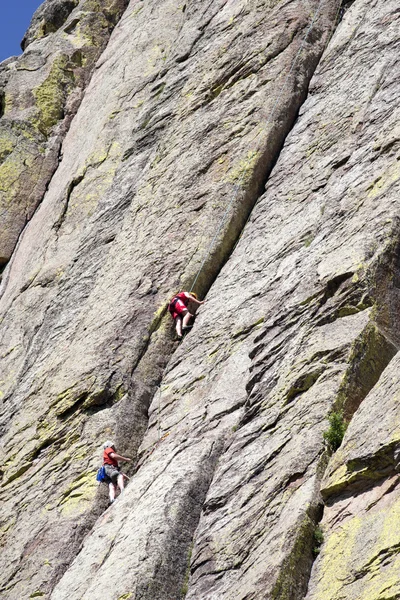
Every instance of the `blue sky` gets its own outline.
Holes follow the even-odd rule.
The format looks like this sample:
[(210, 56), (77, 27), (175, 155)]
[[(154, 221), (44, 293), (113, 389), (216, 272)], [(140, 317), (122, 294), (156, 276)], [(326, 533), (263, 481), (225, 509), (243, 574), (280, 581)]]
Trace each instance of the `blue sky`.
[(6, 0), (1, 2), (0, 17), (0, 62), (13, 55), (17, 55), (21, 53), (20, 43), (27, 28), (28, 28), (32, 15), (43, 0)]

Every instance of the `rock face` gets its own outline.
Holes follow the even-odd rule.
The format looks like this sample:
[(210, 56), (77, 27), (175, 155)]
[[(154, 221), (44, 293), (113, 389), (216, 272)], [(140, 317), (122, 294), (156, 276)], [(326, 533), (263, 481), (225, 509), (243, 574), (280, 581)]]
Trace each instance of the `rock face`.
[[(385, 585), (396, 598), (396, 536), (382, 532), (397, 515), (396, 363), (399, 339), (398, 316), (398, 120), (400, 88), (396, 80), (399, 14), (396, 1), (357, 0), (343, 13), (337, 2), (246, 2), (189, 2), (186, 6), (166, 1), (131, 2), (104, 51), (63, 144), (62, 159), (41, 204), (24, 231), (3, 278), (0, 301), (2, 374), (2, 533), (4, 542), (1, 592), (7, 600), (42, 596), (54, 600), (181, 600), (336, 598), (384, 598)], [(125, 494), (95, 522), (107, 503), (94, 478), (102, 440), (113, 437), (122, 453), (138, 453), (138, 463)], [(191, 333), (178, 348), (173, 341), (165, 303), (177, 288), (189, 288), (195, 279), (198, 292), (208, 294)], [(329, 412), (342, 409), (350, 425), (342, 448), (330, 460), (323, 437)], [(360, 546), (369, 533), (367, 553), (335, 563), (331, 554)], [(326, 540), (315, 563), (315, 530), (322, 516)], [(26, 45), (41, 31), (42, 12), (37, 13), (27, 34)], [(368, 569), (382, 567), (374, 596)], [(342, 19), (318, 65), (339, 13)], [(54, 22), (65, 17), (46, 4)]]
[[(399, 490), (398, 461), (399, 448), (398, 361), (397, 355), (383, 373), (378, 383), (371, 391), (355, 413), (347, 432), (342, 446), (331, 460), (321, 488), (326, 506), (322, 523), (324, 542), (312, 574), (306, 599), (352, 600), (357, 598), (380, 600), (400, 597), (398, 573)], [(388, 5), (365, 6), (365, 17), (361, 20), (352, 41), (352, 52), (358, 53), (360, 67), (367, 71), (369, 62), (364, 49), (374, 43), (378, 57), (373, 69), (375, 81), (366, 110), (361, 110), (357, 128), (371, 150), (368, 175), (372, 177), (366, 190), (370, 198), (376, 198), (378, 211), (385, 210), (389, 220), (394, 211), (391, 206), (399, 192), (399, 132), (398, 127), (400, 94), (395, 75), (399, 46), (398, 31), (399, 17), (398, 8)], [(381, 327), (398, 347), (399, 333), (397, 316), (399, 295), (398, 230), (397, 225), (385, 244), (391, 246), (389, 253), (394, 255), (385, 301), (378, 312)], [(380, 234), (377, 226), (375, 239), (371, 241), (376, 245)]]
[(385, 370), (377, 387), (373, 389), (354, 416), (342, 446), (332, 461), (323, 482), (322, 489), (326, 504), (323, 521), (324, 543), (314, 569), (307, 598), (353, 599), (358, 598), (396, 598), (400, 596), (399, 567), (399, 494), (398, 455), (399, 443), (398, 376), (399, 360), (397, 356)]
[(127, 0), (47, 0), (36, 12), (31, 25), (22, 43), (25, 52), (19, 57), (14, 57), (0, 64), (0, 268), (8, 261), (23, 228), (32, 215), (43, 196), (60, 159), (61, 142), (80, 103), (83, 91), (112, 30), (122, 13)]

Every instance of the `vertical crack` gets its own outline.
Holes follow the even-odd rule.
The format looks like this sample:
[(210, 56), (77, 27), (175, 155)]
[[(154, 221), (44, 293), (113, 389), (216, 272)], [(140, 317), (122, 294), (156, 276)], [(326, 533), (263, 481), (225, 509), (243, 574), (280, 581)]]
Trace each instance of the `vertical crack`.
[(2, 92), (0, 92), (0, 118), (2, 118), (4, 116), (5, 112), (5, 94), (2, 90)]
[[(387, 250), (376, 262), (375, 266), (364, 277), (370, 287), (371, 294), (374, 298), (374, 319), (370, 321), (354, 344), (347, 370), (339, 390), (334, 408), (342, 410), (347, 423), (351, 422), (357, 410), (378, 382), (381, 376), (397, 353), (400, 342), (399, 330), (397, 323), (400, 306), (399, 282), (400, 278), (400, 241), (395, 233), (394, 240)], [(353, 495), (374, 485), (380, 486), (383, 481), (392, 477), (397, 472), (396, 447), (384, 447), (379, 454), (368, 458), (368, 464), (352, 465), (356, 473), (360, 469), (375, 473), (371, 479), (366, 475), (347, 493)], [(331, 487), (324, 491), (324, 501), (334, 502), (334, 496), (341, 491), (340, 486), (336, 491)], [(320, 486), (330, 463), (323, 457), (320, 465), (321, 471)], [(314, 521), (314, 532), (324, 515), (324, 504), (322, 504), (321, 512)], [(314, 543), (314, 533), (309, 538), (309, 549)], [(396, 222), (394, 232), (399, 228)], [(310, 568), (308, 579), (312, 573)]]
[[(292, 128), (299, 108), (306, 98), (308, 83), (317, 65), (322, 49), (318, 56), (312, 55), (307, 64), (306, 82), (301, 82), (301, 91), (292, 93), (285, 108), (285, 117), (280, 120), (271, 138), (271, 143), (261, 156), (243, 194), (242, 200), (238, 209), (231, 219), (222, 236), (217, 247), (209, 257), (199, 280), (199, 287), (203, 295), (209, 289), (232, 252), (251, 212), (263, 189), (264, 184), (279, 154), (287, 135)], [(137, 442), (143, 439), (147, 425), (147, 408), (163, 375), (164, 370), (174, 351), (174, 346), (168, 338), (168, 328), (164, 331), (160, 326), (161, 321), (155, 324), (155, 329), (146, 343), (129, 382), (130, 395), (128, 400), (121, 401), (117, 414), (118, 429), (117, 434), (118, 442), (132, 449)], [(164, 589), (167, 581), (172, 581), (174, 592), (179, 584), (183, 595), (187, 573), (187, 558), (204, 502), (215, 471), (218, 457), (221, 451), (220, 447), (214, 449), (206, 470), (198, 474), (187, 496), (190, 506), (190, 511), (186, 505), (178, 508), (179, 519), (175, 520), (175, 527), (171, 531), (171, 543), (167, 545), (168, 550), (149, 589), (149, 579), (138, 584), (150, 598), (165, 597)], [(63, 212), (55, 226), (56, 230), (60, 228), (68, 208), (68, 201), (75, 187), (81, 182), (83, 177), (77, 177), (70, 183)], [(310, 522), (319, 518), (311, 514)]]

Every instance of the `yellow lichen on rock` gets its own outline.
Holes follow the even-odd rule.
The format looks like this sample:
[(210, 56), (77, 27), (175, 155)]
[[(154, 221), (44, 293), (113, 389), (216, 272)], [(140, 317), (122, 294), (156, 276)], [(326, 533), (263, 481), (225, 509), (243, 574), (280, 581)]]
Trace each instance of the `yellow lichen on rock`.
[(37, 87), (33, 90), (33, 94), (36, 100), (36, 104), (38, 111), (38, 115), (33, 121), (36, 126), (46, 137), (63, 116), (65, 97), (69, 92), (74, 83), (74, 76), (72, 71), (67, 69), (68, 58), (63, 55), (59, 55), (53, 62), (51, 69), (46, 79)]
[[(400, 592), (400, 582), (398, 576), (400, 565), (400, 556), (396, 551), (400, 543), (400, 500), (379, 510), (373, 509), (368, 513), (361, 516), (355, 516), (337, 526), (327, 537), (317, 566), (319, 582), (309, 600), (341, 600), (345, 598), (359, 598), (363, 600), (374, 600), (397, 597)], [(343, 586), (346, 582), (346, 596)]]
[(64, 516), (73, 517), (78, 513), (82, 513), (87, 509), (88, 503), (93, 502), (98, 488), (95, 472), (84, 472), (73, 481), (63, 493), (58, 503), (60, 510)]
[(354, 518), (349, 522), (327, 538), (325, 536), (325, 541), (319, 561), (320, 583), (315, 591), (313, 600), (334, 600), (342, 588), (342, 580), (346, 577), (352, 558), (356, 553), (356, 549), (359, 533), (362, 526), (362, 521), (358, 518)]
[(8, 135), (8, 132), (4, 131), (2, 131), (0, 135), (0, 162), (4, 160), (4, 158), (14, 150), (16, 143), (16, 141)]
[(19, 156), (16, 160), (10, 159), (3, 162), (0, 166), (0, 192), (6, 192), (13, 186), (14, 186), (21, 174), (20, 163)]
[(239, 161), (228, 173), (226, 181), (242, 186), (248, 184), (251, 178), (256, 167), (258, 161), (260, 157), (260, 152), (255, 150), (250, 150), (247, 154), (246, 158)]
[(378, 177), (367, 187), (368, 197), (376, 197), (382, 194), (394, 183), (400, 178), (400, 168), (397, 162), (394, 162), (387, 170)]

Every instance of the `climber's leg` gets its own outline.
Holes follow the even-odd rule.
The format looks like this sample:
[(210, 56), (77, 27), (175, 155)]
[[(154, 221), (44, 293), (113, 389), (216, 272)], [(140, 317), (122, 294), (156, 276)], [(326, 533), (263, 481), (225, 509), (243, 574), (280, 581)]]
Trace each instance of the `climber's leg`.
[(122, 473), (120, 473), (117, 480), (118, 486), (121, 493), (124, 489), (124, 477)]
[(189, 311), (188, 311), (185, 315), (183, 319), (183, 329), (187, 328), (189, 323), (193, 316)]
[(175, 320), (177, 337), (180, 339), (182, 338), (182, 316), (180, 315), (178, 315)]
[(111, 482), (109, 484), (109, 497), (110, 503), (113, 503), (115, 499), (116, 486)]

